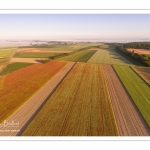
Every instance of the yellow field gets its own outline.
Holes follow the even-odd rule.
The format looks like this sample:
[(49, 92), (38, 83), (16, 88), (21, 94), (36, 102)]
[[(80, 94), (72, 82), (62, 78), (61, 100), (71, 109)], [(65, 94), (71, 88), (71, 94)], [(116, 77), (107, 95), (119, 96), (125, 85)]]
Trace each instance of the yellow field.
[(110, 100), (108, 94), (103, 72), (102, 65), (96, 64), (81, 63), (77, 63), (75, 66), (59, 86), (54, 93), (43, 107), (31, 122), (23, 133), (22, 136), (60, 136), (99, 136), (97, 135), (105, 136), (118, 135), (117, 127), (115, 121)]

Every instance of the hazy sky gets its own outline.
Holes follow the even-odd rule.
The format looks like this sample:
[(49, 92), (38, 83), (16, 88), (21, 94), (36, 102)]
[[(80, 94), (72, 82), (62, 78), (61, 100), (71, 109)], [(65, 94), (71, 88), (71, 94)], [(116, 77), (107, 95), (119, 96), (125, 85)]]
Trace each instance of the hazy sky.
[(26, 40), (30, 39), (36, 40), (69, 39), (83, 39), (106, 38), (110, 39), (117, 38), (150, 38), (150, 15), (143, 14), (137, 15), (139, 14), (115, 14), (76, 14), (22, 14), (0, 14), (0, 40)]

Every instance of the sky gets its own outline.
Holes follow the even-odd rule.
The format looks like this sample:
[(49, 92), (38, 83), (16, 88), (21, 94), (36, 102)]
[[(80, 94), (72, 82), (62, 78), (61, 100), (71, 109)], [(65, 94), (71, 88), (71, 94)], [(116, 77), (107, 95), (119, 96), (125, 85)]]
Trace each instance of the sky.
[(109, 39), (134, 38), (139, 39), (143, 38), (145, 39), (150, 38), (150, 14), (0, 14), (0, 40), (61, 40), (65, 40), (88, 39)]

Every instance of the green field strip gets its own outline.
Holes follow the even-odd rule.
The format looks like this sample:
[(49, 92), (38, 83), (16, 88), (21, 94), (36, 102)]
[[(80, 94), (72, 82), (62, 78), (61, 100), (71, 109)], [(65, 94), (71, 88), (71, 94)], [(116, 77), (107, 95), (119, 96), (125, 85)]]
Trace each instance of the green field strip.
[(150, 88), (141, 77), (134, 72), (129, 66), (121, 66), (113, 65), (113, 67), (121, 80), (128, 92), (132, 98), (134, 102), (138, 108), (148, 125), (150, 126)]
[(57, 59), (58, 60), (68, 61), (81, 62), (87, 62), (93, 55), (96, 51), (92, 50), (85, 50), (77, 52), (76, 52), (67, 56), (62, 57)]

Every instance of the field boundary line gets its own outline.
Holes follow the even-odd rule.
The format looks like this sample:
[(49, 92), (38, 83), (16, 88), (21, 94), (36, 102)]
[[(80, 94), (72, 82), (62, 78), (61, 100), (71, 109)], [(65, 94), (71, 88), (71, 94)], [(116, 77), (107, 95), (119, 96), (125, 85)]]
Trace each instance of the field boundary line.
[(117, 123), (116, 118), (114, 112), (114, 111), (111, 100), (109, 91), (107, 85), (106, 79), (105, 76), (103, 75), (105, 75), (103, 67), (105, 66), (101, 65), (102, 69), (103, 76), (104, 76), (104, 80), (106, 88), (108, 94), (109, 102), (110, 100), (110, 105), (112, 109), (112, 111), (114, 118), (115, 123), (118, 134), (119, 135), (120, 135)]
[[(52, 91), (53, 92), (50, 92), (48, 96), (45, 98), (45, 100), (39, 107), (33, 115), (22, 129), (17, 135), (18, 136), (20, 136), (29, 124), (41, 109), (44, 105), (49, 99), (58, 87), (64, 79), (69, 73), (75, 65), (77, 63), (75, 62), (74, 64), (65, 75), (59, 82), (57, 85), (56, 83), (56, 85)], [(56, 73), (53, 78), (51, 79), (46, 83), (44, 83), (46, 84), (42, 86), (44, 87), (47, 83), (55, 77), (55, 75), (56, 75), (60, 72)], [(67, 64), (62, 68), (63, 69)]]

